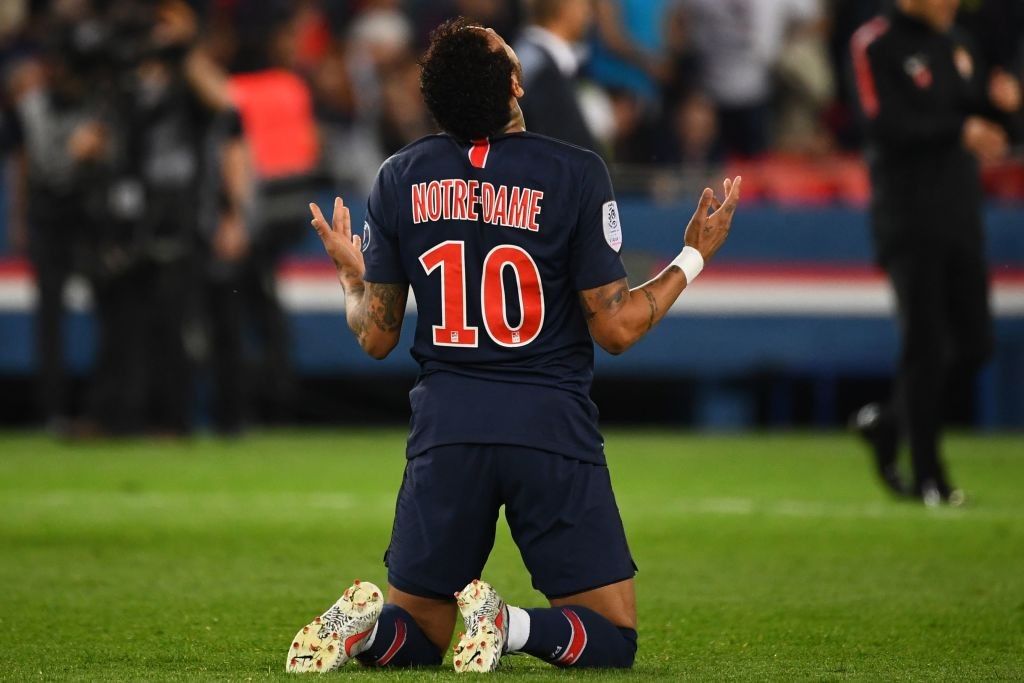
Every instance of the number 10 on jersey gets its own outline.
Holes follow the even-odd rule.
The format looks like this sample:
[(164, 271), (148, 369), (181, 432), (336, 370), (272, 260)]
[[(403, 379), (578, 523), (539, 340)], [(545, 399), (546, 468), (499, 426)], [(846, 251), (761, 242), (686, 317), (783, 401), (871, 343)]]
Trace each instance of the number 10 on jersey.
[[(542, 284), (536, 263), (523, 248), (513, 245), (501, 245), (492, 249), (484, 259), (480, 289), (481, 310), (486, 333), (496, 344), (506, 347), (521, 347), (535, 340), (543, 327), (545, 310)], [(467, 317), (467, 284), (465, 270), (465, 243), (461, 241), (445, 241), (428, 250), (418, 258), (427, 275), (440, 267), (441, 273), (441, 323), (433, 325), (433, 341), (436, 346), (478, 347), (478, 327), (469, 325)], [(503, 276), (506, 268), (511, 268), (514, 275), (519, 303), (520, 319), (516, 326), (510, 325)]]

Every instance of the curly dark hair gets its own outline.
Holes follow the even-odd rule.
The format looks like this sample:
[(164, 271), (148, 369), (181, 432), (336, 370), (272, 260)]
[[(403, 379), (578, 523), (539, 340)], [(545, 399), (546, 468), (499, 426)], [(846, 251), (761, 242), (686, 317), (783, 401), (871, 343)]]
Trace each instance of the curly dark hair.
[(419, 62), (422, 68), (420, 86), (426, 105), (441, 129), (462, 140), (473, 140), (486, 137), (500, 131), (510, 120), (510, 78), (514, 70), (513, 62), (503, 50), (494, 50), (483, 32), (479, 25), (460, 17), (443, 23), (431, 33), (429, 46)]

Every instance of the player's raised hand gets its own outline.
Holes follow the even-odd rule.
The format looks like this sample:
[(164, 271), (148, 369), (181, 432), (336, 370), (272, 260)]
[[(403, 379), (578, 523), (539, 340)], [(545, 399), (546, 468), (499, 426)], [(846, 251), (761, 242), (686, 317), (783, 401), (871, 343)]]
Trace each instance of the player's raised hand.
[(712, 258), (725, 241), (729, 233), (732, 219), (740, 197), (741, 176), (724, 180), (725, 199), (719, 202), (710, 188), (706, 188), (701, 195), (697, 208), (686, 229), (684, 239), (685, 245), (697, 249), (705, 261)]
[(343, 286), (347, 287), (361, 285), (365, 267), (361, 248), (363, 243), (359, 235), (352, 236), (350, 212), (340, 197), (336, 197), (331, 224), (327, 222), (318, 206), (312, 202), (309, 206), (313, 216), (312, 225), (321, 239), (327, 254), (332, 258)]

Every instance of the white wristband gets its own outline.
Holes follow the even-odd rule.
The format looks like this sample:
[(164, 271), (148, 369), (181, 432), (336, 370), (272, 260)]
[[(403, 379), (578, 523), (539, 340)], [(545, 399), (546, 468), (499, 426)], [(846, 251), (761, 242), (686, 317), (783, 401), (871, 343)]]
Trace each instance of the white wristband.
[(704, 267), (704, 260), (700, 252), (696, 249), (686, 245), (680, 253), (670, 264), (680, 268), (684, 274), (688, 285), (693, 283)]

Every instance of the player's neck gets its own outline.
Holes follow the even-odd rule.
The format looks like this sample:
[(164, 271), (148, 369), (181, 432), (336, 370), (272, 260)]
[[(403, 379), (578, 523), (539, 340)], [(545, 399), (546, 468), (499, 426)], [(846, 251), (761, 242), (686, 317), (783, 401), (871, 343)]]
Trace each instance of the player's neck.
[(503, 130), (502, 134), (518, 133), (525, 132), (526, 129), (524, 117), (521, 109), (516, 101), (513, 106), (510, 120)]

